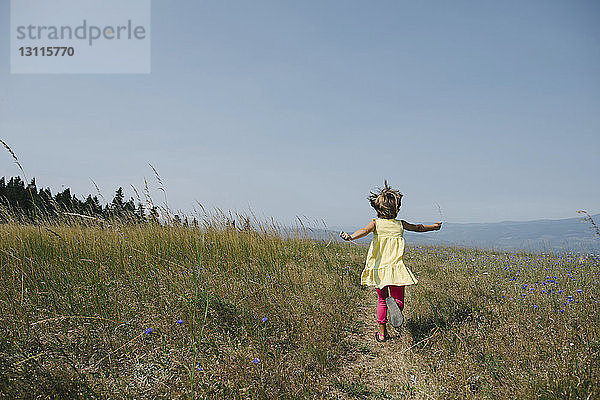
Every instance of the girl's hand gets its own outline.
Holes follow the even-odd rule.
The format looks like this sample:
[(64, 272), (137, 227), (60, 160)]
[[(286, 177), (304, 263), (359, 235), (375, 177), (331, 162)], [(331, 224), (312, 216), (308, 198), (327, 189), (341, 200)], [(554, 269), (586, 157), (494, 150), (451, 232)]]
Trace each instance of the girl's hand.
[(342, 231), (340, 232), (339, 236), (343, 239), (347, 241), (355, 240), (361, 238), (374, 231), (375, 229), (375, 219), (373, 219), (366, 227), (358, 230), (352, 234), (351, 235), (346, 232)]
[(347, 241), (351, 240), (351, 238), (349, 234), (347, 232), (341, 231), (339, 235), (342, 239)]
[(441, 221), (434, 224), (433, 225), (434, 228), (432, 229), (436, 230), (440, 230), (441, 228), (442, 222)]

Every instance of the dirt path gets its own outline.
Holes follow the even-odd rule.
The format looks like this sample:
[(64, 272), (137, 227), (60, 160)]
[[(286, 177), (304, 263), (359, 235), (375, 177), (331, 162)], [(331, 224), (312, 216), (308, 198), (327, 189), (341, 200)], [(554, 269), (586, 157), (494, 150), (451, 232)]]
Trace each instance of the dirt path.
[[(354, 332), (349, 333), (353, 342), (357, 344), (357, 349), (350, 354), (344, 362), (338, 375), (330, 387), (330, 394), (332, 399), (431, 399), (435, 398), (433, 388), (428, 388), (418, 371), (419, 357), (414, 348), (411, 334), (404, 327), (397, 331), (388, 324), (388, 329), (391, 339), (383, 343), (376, 342), (375, 335), (377, 328), (376, 314), (377, 298), (374, 290), (363, 289), (361, 293), (361, 302), (359, 312), (359, 323)], [(411, 318), (408, 308), (404, 318)]]

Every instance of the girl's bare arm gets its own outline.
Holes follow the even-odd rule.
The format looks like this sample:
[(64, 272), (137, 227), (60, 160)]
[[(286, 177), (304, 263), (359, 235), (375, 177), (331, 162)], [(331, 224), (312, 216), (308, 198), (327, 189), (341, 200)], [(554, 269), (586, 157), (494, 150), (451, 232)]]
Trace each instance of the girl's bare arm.
[(432, 225), (414, 224), (409, 223), (406, 221), (402, 220), (403, 228), (408, 231), (419, 232), (424, 232), (441, 229), (442, 222), (441, 221), (436, 223)]
[(358, 230), (352, 234), (348, 234), (347, 232), (340, 232), (340, 237), (345, 240), (350, 241), (348, 240), (353, 240), (361, 238), (367, 235), (372, 232), (375, 228), (375, 222), (373, 219), (367, 226), (363, 228)]

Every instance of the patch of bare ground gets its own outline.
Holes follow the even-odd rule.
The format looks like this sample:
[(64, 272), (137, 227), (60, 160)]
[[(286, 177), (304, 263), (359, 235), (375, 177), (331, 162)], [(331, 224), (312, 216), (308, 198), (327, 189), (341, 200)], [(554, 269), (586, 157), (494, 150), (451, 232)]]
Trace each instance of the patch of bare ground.
[[(352, 332), (346, 333), (349, 341), (353, 343), (353, 350), (348, 353), (340, 366), (338, 374), (334, 376), (329, 388), (329, 399), (431, 399), (438, 398), (438, 394), (435, 388), (429, 385), (423, 374), (419, 372), (423, 362), (418, 352), (426, 350), (429, 338), (425, 338), (419, 342), (415, 343), (411, 334), (404, 325), (401, 329), (395, 329), (388, 324), (388, 332), (391, 338), (382, 343), (376, 341), (375, 336), (377, 329), (376, 312), (377, 296), (373, 288), (361, 288), (358, 323)], [(409, 295), (407, 289), (407, 306), (404, 313), (406, 319), (410, 319)]]

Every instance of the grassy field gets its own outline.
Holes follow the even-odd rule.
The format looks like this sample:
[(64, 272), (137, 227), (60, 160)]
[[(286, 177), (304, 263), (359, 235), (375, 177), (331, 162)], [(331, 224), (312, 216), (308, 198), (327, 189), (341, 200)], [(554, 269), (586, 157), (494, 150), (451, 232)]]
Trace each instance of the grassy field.
[[(600, 398), (600, 320), (599, 256), (585, 256), (514, 253), (495, 253), (464, 248), (416, 247), (410, 249), (406, 262), (419, 272), (420, 284), (409, 292), (410, 315), (406, 327), (412, 343), (416, 344), (411, 362), (414, 376), (419, 377), (422, 391), (436, 398), (498, 398), (503, 399), (526, 398), (561, 399)], [(408, 395), (416, 393), (409, 388), (404, 392)]]
[(384, 393), (356, 390), (363, 382), (347, 382), (340, 386), (337, 374), (346, 355), (363, 349), (365, 345), (350, 338), (358, 325), (358, 306), (367, 291), (358, 284), (367, 248), (350, 244), (330, 243), (282, 235), (275, 226), (262, 225), (246, 230), (233, 229), (213, 219), (196, 228), (170, 227), (149, 224), (100, 226), (67, 224), (39, 227), (12, 223), (0, 225), (0, 309), (0, 398), (332, 398), (328, 388), (336, 385), (349, 398), (600, 398), (600, 366), (599, 259), (592, 256), (496, 253), (459, 248), (431, 247), (408, 247), (405, 262), (418, 277), (420, 284), (408, 291), (406, 330), (411, 345), (406, 349), (415, 381)]

